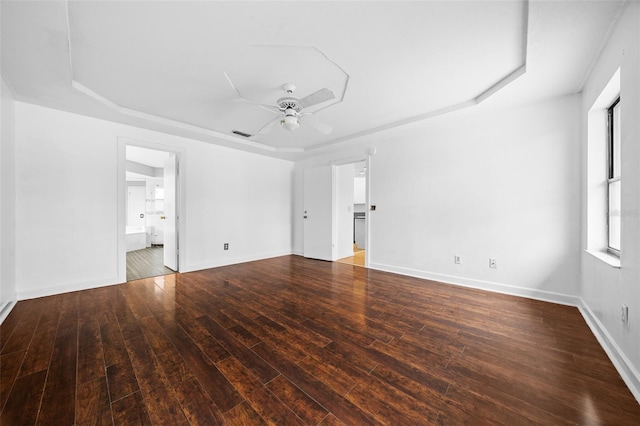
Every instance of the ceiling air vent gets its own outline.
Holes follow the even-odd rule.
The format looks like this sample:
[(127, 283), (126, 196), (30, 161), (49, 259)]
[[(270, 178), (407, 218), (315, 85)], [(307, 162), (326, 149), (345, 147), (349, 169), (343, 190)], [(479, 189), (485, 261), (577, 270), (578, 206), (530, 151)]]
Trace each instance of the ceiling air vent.
[(246, 138), (248, 138), (252, 136), (252, 135), (241, 131), (235, 130), (234, 130), (231, 132), (237, 135), (242, 136)]

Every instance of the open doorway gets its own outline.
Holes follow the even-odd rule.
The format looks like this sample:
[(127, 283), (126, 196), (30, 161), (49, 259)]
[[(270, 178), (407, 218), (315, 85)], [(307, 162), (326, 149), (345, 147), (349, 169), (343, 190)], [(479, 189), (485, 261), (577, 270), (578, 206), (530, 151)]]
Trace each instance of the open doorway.
[[(351, 226), (343, 226), (338, 228), (339, 232), (350, 233), (351, 251), (350, 255), (338, 259), (338, 262), (364, 267), (366, 264), (366, 241), (367, 235), (366, 228), (366, 181), (367, 161), (363, 161), (339, 167), (345, 167), (346, 174), (351, 177), (349, 184), (353, 185), (353, 191), (348, 191), (347, 210), (350, 214), (345, 216), (344, 221), (349, 220)], [(346, 238), (346, 236), (338, 236), (338, 238)]]
[(369, 230), (367, 209), (369, 203), (368, 194), (369, 190), (368, 177), (368, 160), (360, 160), (338, 165), (334, 164), (304, 169), (303, 190), (303, 256), (308, 258), (354, 264), (361, 266), (368, 266)]
[(178, 271), (177, 220), (177, 157), (175, 153), (126, 144), (126, 281), (174, 273)]

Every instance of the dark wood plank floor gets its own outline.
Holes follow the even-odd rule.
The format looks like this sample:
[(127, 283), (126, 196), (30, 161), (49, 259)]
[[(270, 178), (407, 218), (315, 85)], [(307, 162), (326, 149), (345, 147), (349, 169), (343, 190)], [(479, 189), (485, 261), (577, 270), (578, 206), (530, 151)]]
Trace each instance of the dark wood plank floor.
[(271, 424), (275, 425), (444, 424), (566, 425), (571, 424), (636, 425), (640, 417), (640, 408), (575, 308), (441, 284), (345, 265), (288, 256), (269, 260), (135, 281), (120, 285), (19, 302), (0, 328), (0, 421), (1, 425), (170, 424)]
[(164, 250), (162, 246), (154, 246), (143, 249), (129, 252), (127, 252), (127, 281), (129, 281), (161, 275), (171, 274), (175, 272), (164, 265)]

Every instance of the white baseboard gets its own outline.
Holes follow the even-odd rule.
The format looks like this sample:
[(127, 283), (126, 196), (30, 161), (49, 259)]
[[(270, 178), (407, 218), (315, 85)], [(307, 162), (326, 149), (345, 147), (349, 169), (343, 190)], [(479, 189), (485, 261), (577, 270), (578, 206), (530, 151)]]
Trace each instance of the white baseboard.
[(70, 283), (48, 287), (39, 288), (34, 290), (24, 291), (19, 291), (17, 295), (17, 300), (25, 300), (71, 292), (96, 288), (119, 284), (121, 283), (117, 277), (111, 277), (96, 280), (79, 282), (77, 283)]
[(14, 299), (7, 302), (0, 308), (0, 324), (4, 323), (3, 322), (12, 310), (15, 305), (18, 301)]
[(285, 252), (281, 252), (267, 253), (256, 255), (227, 258), (217, 260), (210, 262), (197, 264), (187, 265), (185, 270), (180, 272), (192, 272), (207, 269), (214, 268), (248, 262), (261, 260), (278, 257), (292, 255), (291, 251), (287, 251)]
[(571, 306), (580, 306), (580, 298), (576, 296), (536, 289), (521, 287), (494, 282), (473, 279), (442, 274), (419, 270), (376, 263), (370, 263), (369, 268), (388, 272), (441, 282), (443, 283), (472, 288), (505, 294), (549, 302)]
[(640, 404), (640, 372), (633, 366), (599, 319), (582, 299), (579, 308), (579, 309), (587, 324), (621, 376), (623, 380), (635, 398)]

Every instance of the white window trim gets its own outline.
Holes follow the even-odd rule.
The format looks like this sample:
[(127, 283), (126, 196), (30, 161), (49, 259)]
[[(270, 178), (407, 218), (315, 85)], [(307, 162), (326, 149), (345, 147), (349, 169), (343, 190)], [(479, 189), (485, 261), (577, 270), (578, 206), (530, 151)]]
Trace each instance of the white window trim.
[[(616, 182), (621, 182), (621, 174), (616, 176), (611, 176), (613, 173), (613, 158), (615, 154), (612, 150), (615, 145), (614, 140), (612, 140), (614, 133), (613, 129), (611, 127), (611, 111), (614, 107), (620, 105), (620, 95), (619, 93), (607, 108), (607, 159), (606, 157), (607, 165), (607, 206), (608, 210), (607, 221), (607, 253), (615, 257), (620, 257), (620, 250), (613, 247), (611, 247), (610, 232), (611, 211), (609, 209), (611, 185)], [(621, 234), (617, 237), (620, 238)]]
[(616, 256), (608, 252), (602, 252), (590, 250), (584, 250), (584, 251), (597, 259), (614, 268), (619, 269), (621, 268), (621, 261), (619, 256)]
[(620, 69), (618, 69), (606, 85), (588, 110), (587, 121), (587, 169), (586, 206), (587, 210), (586, 221), (586, 239), (584, 248), (586, 252), (614, 267), (619, 267), (620, 263), (618, 256), (608, 253), (608, 220), (607, 215), (609, 210), (608, 199), (608, 184), (609, 178), (608, 163), (608, 109), (620, 95)]

